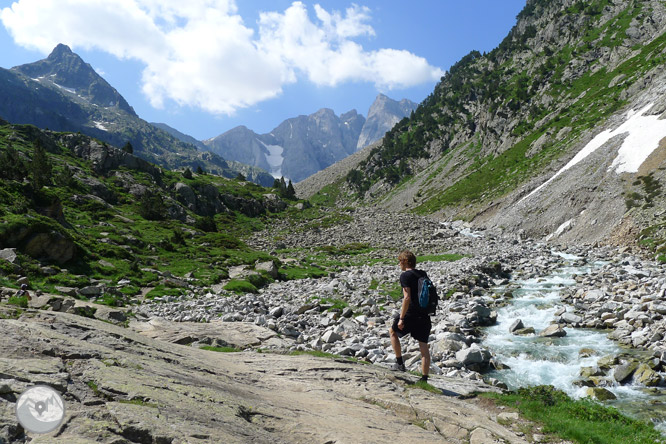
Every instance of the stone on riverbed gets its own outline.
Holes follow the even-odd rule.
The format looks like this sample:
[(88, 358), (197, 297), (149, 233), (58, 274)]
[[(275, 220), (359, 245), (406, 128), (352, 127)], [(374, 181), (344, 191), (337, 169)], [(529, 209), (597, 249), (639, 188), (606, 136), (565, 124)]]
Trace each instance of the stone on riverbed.
[(586, 396), (596, 399), (601, 401), (612, 400), (616, 399), (616, 397), (613, 393), (606, 389), (601, 387), (588, 387), (586, 390)]
[(517, 319), (517, 320), (513, 322), (509, 328), (509, 332), (513, 334), (515, 334), (516, 331), (524, 328), (524, 325), (521, 319)]
[(556, 324), (553, 324), (547, 327), (539, 333), (539, 336), (544, 337), (562, 337), (566, 336), (566, 332), (560, 325)]
[(646, 386), (651, 387), (656, 386), (660, 383), (661, 379), (660, 375), (652, 369), (646, 364), (641, 364), (634, 373), (634, 382)]
[(631, 377), (635, 371), (639, 366), (638, 362), (634, 361), (628, 362), (615, 367), (614, 372), (614, 378), (617, 382), (622, 383)]

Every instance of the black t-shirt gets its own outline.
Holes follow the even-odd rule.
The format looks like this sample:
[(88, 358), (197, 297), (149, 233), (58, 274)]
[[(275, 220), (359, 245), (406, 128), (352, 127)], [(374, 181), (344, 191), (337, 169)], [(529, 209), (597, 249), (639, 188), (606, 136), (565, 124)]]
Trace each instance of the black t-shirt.
[(422, 315), (422, 312), (419, 308), (417, 296), (418, 290), (418, 280), (422, 277), (427, 276), (426, 272), (421, 270), (413, 269), (401, 273), (400, 278), (400, 283), (402, 288), (410, 288), (411, 301), (407, 313), (409, 315)]

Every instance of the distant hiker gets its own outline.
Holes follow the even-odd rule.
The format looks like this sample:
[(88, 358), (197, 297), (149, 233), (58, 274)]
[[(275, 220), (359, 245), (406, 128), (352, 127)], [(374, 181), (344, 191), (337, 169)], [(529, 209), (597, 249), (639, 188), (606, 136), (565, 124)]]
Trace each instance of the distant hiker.
[(427, 275), (424, 271), (416, 269), (416, 257), (412, 252), (405, 250), (400, 253), (398, 259), (401, 270), (400, 281), (403, 294), (403, 298), (399, 316), (395, 317), (392, 326), (389, 330), (392, 347), (395, 353), (397, 362), (393, 366), (393, 370), (405, 371), (400, 342), (400, 338), (407, 334), (411, 334), (414, 339), (418, 340), (422, 359), (422, 381), (427, 381), (431, 362), (429, 348), (427, 344), (431, 329), (431, 323), (429, 315), (419, 307), (418, 299), (418, 279)]
[(20, 288), (17, 292), (15, 296), (18, 297), (27, 296), (27, 300), (31, 300), (31, 297), (28, 291), (28, 287), (27, 284), (22, 284)]

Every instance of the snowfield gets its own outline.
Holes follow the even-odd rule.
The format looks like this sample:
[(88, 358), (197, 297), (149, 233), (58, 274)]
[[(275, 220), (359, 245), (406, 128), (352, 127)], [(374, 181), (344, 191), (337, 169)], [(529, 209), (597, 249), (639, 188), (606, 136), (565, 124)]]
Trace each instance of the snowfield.
[(651, 153), (659, 147), (659, 142), (666, 137), (666, 120), (660, 120), (658, 115), (644, 115), (652, 108), (653, 102), (639, 110), (630, 110), (626, 115), (626, 121), (614, 130), (604, 130), (596, 136), (568, 163), (547, 181), (528, 194), (521, 202), (536, 194), (561, 174), (574, 166), (616, 136), (625, 135), (617, 156), (608, 170), (613, 170), (617, 173), (636, 173), (643, 162), (649, 157)]

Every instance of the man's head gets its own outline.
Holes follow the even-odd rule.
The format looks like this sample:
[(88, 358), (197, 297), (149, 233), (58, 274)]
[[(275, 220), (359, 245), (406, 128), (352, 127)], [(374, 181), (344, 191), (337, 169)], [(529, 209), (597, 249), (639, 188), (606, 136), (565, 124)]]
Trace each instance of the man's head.
[(401, 269), (404, 270), (410, 268), (415, 268), (416, 264), (416, 257), (411, 251), (405, 250), (399, 254), (398, 258), (400, 265)]

